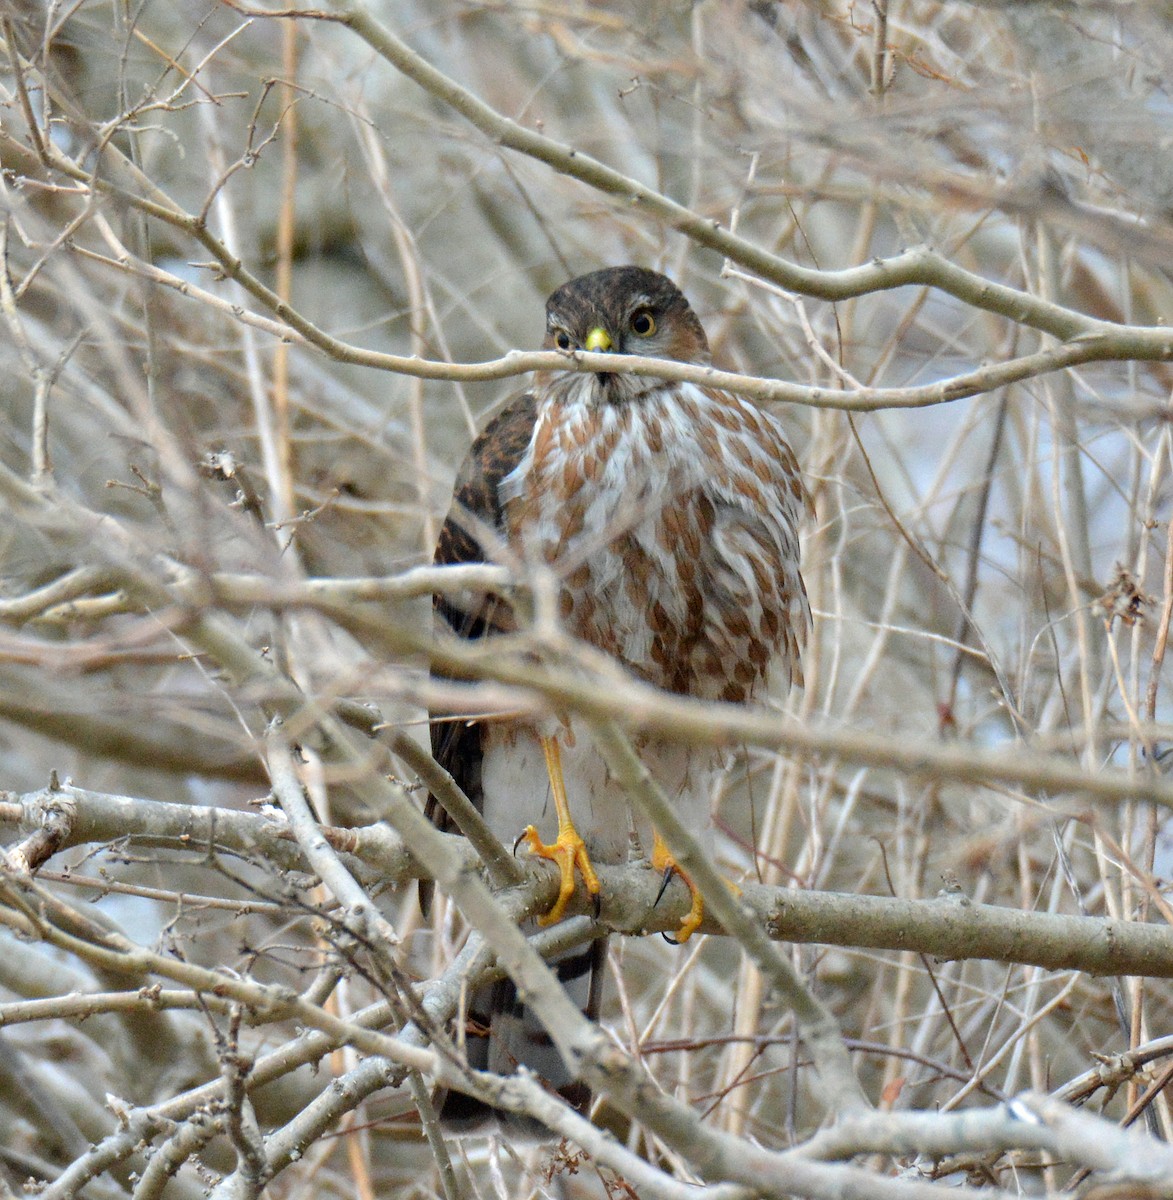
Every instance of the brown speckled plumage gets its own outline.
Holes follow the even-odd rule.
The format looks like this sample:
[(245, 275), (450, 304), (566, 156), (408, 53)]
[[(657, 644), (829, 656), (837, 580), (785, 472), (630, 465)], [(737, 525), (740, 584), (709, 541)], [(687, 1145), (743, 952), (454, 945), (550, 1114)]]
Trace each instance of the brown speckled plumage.
[[(653, 377), (570, 373), (537, 376), (534, 388), (509, 402), (475, 442), (458, 477), (451, 511), (440, 535), (436, 563), (500, 560), (502, 548), (553, 567), (564, 580), (560, 609), (571, 631), (618, 656), (642, 678), (680, 694), (747, 700), (764, 681), (769, 666), (801, 682), (799, 655), (809, 617), (798, 567), (798, 525), (807, 501), (796, 462), (777, 420), (738, 397), (695, 385), (666, 383)], [(581, 348), (591, 328), (604, 327), (624, 339), (615, 350), (700, 363), (709, 361), (708, 340), (683, 295), (664, 276), (635, 266), (597, 271), (564, 284), (547, 301), (547, 349), (563, 338)], [(497, 602), (458, 609), (438, 597), (438, 610), (458, 634), (478, 636), (507, 620)], [(634, 313), (647, 311), (657, 323), (653, 335), (641, 338), (628, 329)]]
[(620, 404), (594, 402), (593, 378), (579, 375), (555, 382), (539, 406), (533, 439), (515, 470), (502, 481), (506, 541), (521, 554), (553, 568), (563, 581), (560, 612), (568, 628), (580, 638), (612, 654), (647, 681), (676, 693), (735, 701), (748, 700), (774, 667), (792, 681), (800, 678), (799, 652), (807, 617), (798, 561), (797, 525), (805, 503), (794, 458), (775, 421), (739, 398), (687, 384), (658, 387)]

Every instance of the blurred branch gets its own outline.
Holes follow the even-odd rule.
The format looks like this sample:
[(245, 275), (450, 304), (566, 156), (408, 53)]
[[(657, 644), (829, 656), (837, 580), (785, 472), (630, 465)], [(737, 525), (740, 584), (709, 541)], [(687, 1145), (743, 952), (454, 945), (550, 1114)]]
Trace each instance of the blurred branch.
[(364, 943), (376, 958), (388, 958), (399, 941), (398, 935), (374, 905), (371, 898), (341, 860), (310, 807), (296, 769), (293, 751), (281, 734), (279, 722), (274, 722), (266, 738), (267, 750), (266, 758), (275, 796), (309, 867), (338, 902), (341, 911), (333, 919)]
[(376, 19), (366, 4), (346, 4), (333, 11), (288, 9), (272, 12), (228, 0), (220, 0), (235, 10), (255, 17), (274, 16), (320, 19), (340, 23), (351, 29), (397, 69), (456, 110), (496, 144), (513, 149), (653, 215), (699, 244), (722, 254), (787, 289), (826, 300), (842, 300), (893, 287), (915, 284), (938, 287), (966, 302), (1031, 325), (1062, 339), (1089, 332), (1101, 324), (1067, 309), (974, 275), (927, 249), (914, 250), (893, 259), (839, 271), (820, 271), (801, 267), (723, 229), (717, 221), (709, 220), (583, 153), (509, 120), (419, 56)]
[[(207, 1083), (190, 1089), (153, 1106), (141, 1107), (126, 1114), (121, 1128), (103, 1140), (61, 1174), (46, 1192), (63, 1200), (74, 1195), (83, 1183), (141, 1150), (143, 1141), (158, 1132), (172, 1132), (180, 1122), (180, 1134), (198, 1120), (215, 1133), (218, 1123), (207, 1115), (222, 1103), (226, 1091), (224, 1079), (218, 1077)], [(376, 1089), (395, 1085), (405, 1077), (406, 1069), (377, 1056), (364, 1062), (346, 1078), (333, 1081), (307, 1108), (318, 1113), (324, 1096), (333, 1108), (325, 1123), (327, 1128)], [(451, 1017), (466, 978), (476, 978), (492, 958), (478, 938), (473, 938), (444, 974), (421, 988), (420, 1008), (431, 1022), (442, 1023)], [(301, 1066), (316, 1063), (343, 1042), (325, 1033), (308, 1031), (256, 1060), (247, 1082), (251, 1092), (284, 1077)], [(351, 1016), (349, 1024), (357, 1028), (379, 1028), (392, 1019), (392, 1006), (382, 1000)], [(402, 1043), (422, 1048), (427, 1038), (412, 1024), (399, 1035)], [(175, 1168), (203, 1142), (198, 1136), (194, 1147), (189, 1144), (175, 1162)]]
[[(637, 681), (601, 654), (561, 638), (553, 666), (533, 662), (533, 639), (523, 636), (498, 636), (489, 647), (455, 638), (430, 638), (416, 630), (387, 622), (385, 614), (357, 609), (357, 598), (418, 594), (420, 588), (441, 585), (445, 568), (419, 568), (405, 576), (388, 580), (318, 581), (302, 585), (280, 581), (241, 581), (235, 598), (233, 576), (213, 577), (213, 588), (223, 599), (252, 604), (260, 599), (275, 608), (307, 606), (328, 614), (372, 646), (382, 645), (400, 654), (427, 653), (434, 666), (457, 675), (488, 678), (538, 691), (549, 701), (600, 720), (617, 719), (627, 729), (659, 732), (701, 745), (747, 745), (824, 756), (897, 770), (910, 776), (968, 783), (1012, 783), (1049, 793), (1070, 792), (1110, 800), (1141, 799), (1173, 809), (1173, 784), (1155, 774), (1133, 774), (1114, 770), (1088, 771), (1059, 758), (1015, 747), (990, 750), (932, 740), (912, 742), (854, 730), (818, 728), (786, 720), (766, 710), (672, 696)], [(192, 572), (182, 572), (172, 597), (153, 584), (157, 610), (165, 610), (178, 602), (185, 609), (209, 593), (206, 579)], [(261, 660), (241, 641), (234, 652), (241, 669), (255, 675)], [(258, 672), (300, 709), (294, 689), (276, 672), (266, 668)], [(478, 568), (459, 568), (459, 584), (501, 577)], [(0, 470), (0, 493), (21, 494), (25, 486)], [(123, 586), (134, 594), (134, 581), (126, 576)]]
[[(533, 662), (533, 640), (525, 636), (500, 636), (489, 647), (455, 638), (431, 638), (405, 625), (387, 622), (385, 613), (358, 608), (356, 602), (412, 596), (436, 589), (444, 591), (449, 570), (457, 590), (469, 586), (497, 586), (503, 577), (497, 567), (417, 568), (401, 576), (347, 581), (318, 580), (300, 583), (232, 575), (206, 577), (180, 569), (174, 596), (156, 595), (160, 612), (180, 601), (184, 609), (216, 593), (223, 602), (318, 609), (361, 637), (369, 647), (382, 646), (398, 654), (427, 653), (434, 666), (457, 675), (487, 678), (539, 691), (547, 700), (598, 719), (617, 719), (625, 728), (660, 732), (702, 745), (750, 745), (789, 752), (825, 756), (896, 770), (915, 777), (971, 783), (1012, 783), (1049, 793), (1070, 792), (1110, 800), (1141, 799), (1173, 809), (1173, 784), (1155, 774), (1132, 774), (1115, 770), (1088, 771), (1065, 760), (1016, 747), (990, 750), (933, 740), (901, 741), (861, 731), (814, 727), (783, 719), (769, 711), (667, 695), (634, 679), (604, 656), (563, 638), (557, 647), (554, 666)], [(29, 499), (28, 486), (0, 469), (0, 494)], [(258, 661), (252, 649), (240, 643), (241, 667), (253, 672)], [(277, 672), (262, 672), (291, 700), (295, 693)], [(27, 619), (31, 606), (24, 598), (15, 602), (22, 619)], [(131, 579), (124, 578), (126, 591), (135, 592)], [(102, 570), (117, 570), (112, 562)]]
[(1129, 1178), (1160, 1180), (1173, 1175), (1173, 1150), (1158, 1140), (1120, 1129), (1114, 1124), (1045, 1095), (1024, 1093), (1005, 1105), (988, 1110), (957, 1113), (880, 1113), (850, 1114), (831, 1128), (816, 1134), (809, 1142), (793, 1151), (795, 1155), (824, 1161), (868, 1152), (898, 1155), (922, 1155), (931, 1160), (977, 1147), (1005, 1150), (1031, 1148), (1044, 1150), (1095, 1169), (1113, 1172), (1127, 1163)]
[[(636, 199), (682, 232), (786, 288), (828, 300), (839, 300), (906, 285), (934, 286), (975, 307), (987, 309), (1054, 335), (1062, 344), (1005, 363), (992, 364), (945, 381), (916, 388), (864, 389), (840, 393), (657, 359), (602, 354), (514, 353), (483, 364), (454, 364), (362, 350), (326, 333), (264, 284), (207, 227), (205, 215), (186, 212), (108, 141), (102, 145), (101, 172), (91, 172), (51, 144), (44, 145), (44, 164), (93, 189), (105, 191), (197, 240), (213, 255), (220, 269), (307, 341), (338, 361), (424, 378), (466, 381), (501, 379), (539, 369), (616, 370), (720, 387), (763, 401), (778, 401), (856, 411), (925, 406), (970, 396), (1037, 375), (1092, 361), (1173, 359), (1173, 331), (1157, 326), (1127, 326), (1097, 320), (973, 274), (926, 247), (910, 250), (896, 257), (835, 273), (800, 268), (720, 229), (714, 224), (588, 157), (503, 118), (414, 54), (361, 8), (344, 12), (252, 10), (233, 3), (229, 6), (253, 16), (296, 16), (333, 21), (351, 27), (396, 66), (454, 106), (502, 144), (543, 159), (609, 193)], [(157, 267), (143, 267), (145, 276), (188, 293), (191, 285), (166, 280)], [(24, 151), (18, 140), (0, 130), (0, 150)], [(130, 257), (121, 251), (117, 265), (126, 269)], [(85, 115), (75, 110), (71, 118), (85, 127)]]
[(206, 968), (140, 947), (117, 932), (99, 926), (30, 879), (8, 869), (0, 883), (0, 923), (20, 935), (42, 941), (102, 971), (146, 979), (153, 975), (171, 979), (197, 992), (209, 992), (245, 1006), (253, 1016), (265, 1020), (296, 1020), (331, 1036), (339, 1044), (354, 1044), (370, 1053), (388, 1056), (395, 1062), (428, 1070), (432, 1064), (431, 1056), (394, 1038), (355, 1026), (306, 1001), (287, 988), (245, 980), (230, 971)]
[(917, 285), (939, 288), (968, 304), (1013, 319), (1063, 340), (1112, 327), (1075, 311), (970, 273), (928, 248), (914, 249), (894, 258), (840, 271), (806, 269), (767, 251), (582, 152), (511, 121), (414, 52), (361, 3), (340, 4), (334, 9), (260, 8), (233, 0), (220, 2), (249, 17), (319, 20), (341, 24), (352, 30), (398, 70), (458, 112), (494, 143), (541, 161), (558, 171), (653, 215), (700, 245), (712, 249), (787, 289), (829, 301), (844, 300), (900, 286)]

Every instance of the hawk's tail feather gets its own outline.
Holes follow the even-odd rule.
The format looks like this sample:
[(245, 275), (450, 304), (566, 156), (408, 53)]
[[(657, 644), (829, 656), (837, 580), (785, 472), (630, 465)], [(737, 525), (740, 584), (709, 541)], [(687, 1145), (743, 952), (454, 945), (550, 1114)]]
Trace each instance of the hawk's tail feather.
[[(475, 992), (467, 1013), (467, 1025), (474, 1031), (466, 1034), (466, 1055), (470, 1068), (509, 1075), (521, 1064), (537, 1075), (544, 1085), (561, 1096), (572, 1107), (586, 1116), (592, 1097), (588, 1086), (570, 1075), (550, 1037), (533, 1012), (519, 1000), (513, 981), (505, 979)], [(514, 1137), (542, 1138), (552, 1136), (538, 1121), (510, 1113), (458, 1092), (450, 1091), (441, 1103), (440, 1118), (448, 1133), (469, 1135), (499, 1130)], [(549, 962), (569, 996), (590, 1020), (598, 1019), (606, 954), (606, 938), (599, 938), (588, 946)]]

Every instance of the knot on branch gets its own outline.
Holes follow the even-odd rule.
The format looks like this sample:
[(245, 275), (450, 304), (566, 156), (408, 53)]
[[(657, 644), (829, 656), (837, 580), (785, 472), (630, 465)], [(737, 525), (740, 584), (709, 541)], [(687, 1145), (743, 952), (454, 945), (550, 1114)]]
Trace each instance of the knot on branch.
[(35, 794), (26, 801), (23, 824), (34, 826), (34, 832), (8, 852), (9, 865), (12, 869), (33, 874), (54, 854), (68, 843), (77, 815), (76, 799), (57, 784), (55, 777), (49, 787)]

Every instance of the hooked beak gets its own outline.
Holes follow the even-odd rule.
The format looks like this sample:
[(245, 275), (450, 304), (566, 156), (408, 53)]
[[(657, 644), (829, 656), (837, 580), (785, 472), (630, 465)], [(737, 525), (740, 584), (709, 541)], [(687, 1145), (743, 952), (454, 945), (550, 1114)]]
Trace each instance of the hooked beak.
[(608, 332), (603, 327), (596, 327), (589, 332), (583, 344), (585, 350), (592, 352), (611, 352), (613, 348), (613, 342)]

